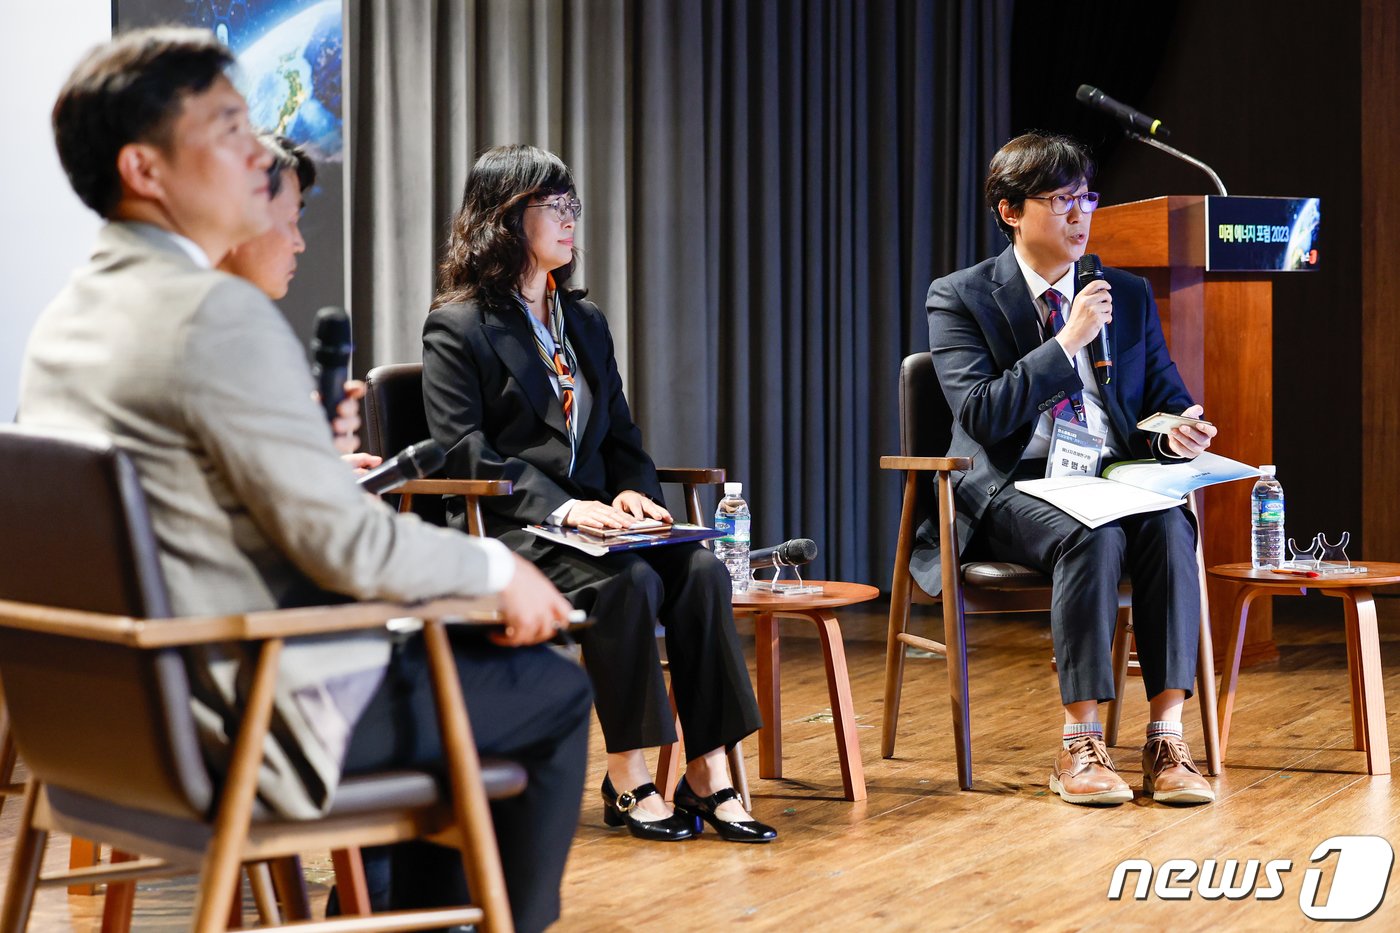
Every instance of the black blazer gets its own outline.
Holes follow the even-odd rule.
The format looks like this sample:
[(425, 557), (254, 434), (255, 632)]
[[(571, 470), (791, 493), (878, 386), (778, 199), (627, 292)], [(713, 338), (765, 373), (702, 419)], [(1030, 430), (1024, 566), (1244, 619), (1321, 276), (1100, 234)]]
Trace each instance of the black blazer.
[[(482, 499), (487, 534), (499, 535), (528, 523), (539, 523), (569, 499), (594, 499), (610, 502), (618, 492), (631, 488), (660, 502), (662, 495), (653, 462), (642, 446), (642, 438), (625, 399), (606, 319), (593, 303), (566, 294), (563, 300), (564, 324), (581, 372), (592, 390), (592, 408), (580, 435), (573, 476), (568, 475), (570, 448), (561, 403), (552, 388), (524, 311), (518, 304), (483, 300), (446, 305), (429, 313), (423, 333), (423, 391), (426, 416), (432, 437), (448, 451), (445, 477), (508, 480), (514, 484), (513, 495)], [(460, 521), (461, 501), (448, 509), (455, 521)]]
[[(1032, 437), (1036, 419), (1084, 383), (1057, 342), (1041, 340), (1037, 311), (1011, 246), (998, 256), (932, 282), (926, 302), (933, 365), (954, 418), (949, 457), (973, 457), (973, 469), (954, 476), (959, 546), (965, 548), (987, 506), (1008, 481)], [(1138, 421), (1156, 411), (1181, 412), (1193, 403), (1169, 354), (1150, 286), (1144, 278), (1107, 267), (1104, 274), (1112, 287), (1113, 321), (1109, 328), (1115, 371), (1109, 386), (1100, 388), (1104, 406), (1125, 459), (1181, 459), (1161, 452), (1151, 436), (1135, 428)], [(942, 589), (936, 524), (930, 519), (921, 526), (911, 560), (911, 574), (932, 595)]]

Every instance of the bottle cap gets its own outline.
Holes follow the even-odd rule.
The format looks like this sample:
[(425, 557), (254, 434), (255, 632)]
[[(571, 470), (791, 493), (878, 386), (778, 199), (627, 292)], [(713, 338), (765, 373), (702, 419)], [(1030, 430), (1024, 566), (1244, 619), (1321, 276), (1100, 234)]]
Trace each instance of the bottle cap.
[(1271, 476), (1276, 474), (1276, 465), (1261, 465), (1259, 469), (1261, 474)]
[(726, 496), (737, 496), (741, 494), (742, 490), (742, 483), (738, 482), (726, 482), (724, 485), (724, 492)]

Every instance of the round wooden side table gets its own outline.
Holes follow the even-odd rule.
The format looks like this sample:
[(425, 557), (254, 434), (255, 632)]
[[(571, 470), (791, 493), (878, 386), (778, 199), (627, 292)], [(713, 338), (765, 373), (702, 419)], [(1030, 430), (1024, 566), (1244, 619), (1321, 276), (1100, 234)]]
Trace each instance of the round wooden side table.
[(1221, 757), (1226, 750), (1249, 609), (1258, 596), (1305, 595), (1310, 588), (1343, 601), (1352, 712), (1354, 749), (1366, 751), (1368, 772), (1374, 775), (1391, 773), (1376, 612), (1372, 592), (1373, 587), (1400, 582), (1400, 564), (1365, 561), (1357, 563), (1367, 568), (1367, 573), (1310, 577), (1254, 569), (1250, 563), (1223, 564), (1208, 568), (1209, 575), (1242, 585), (1235, 600), (1223, 682), (1217, 702)]
[(824, 588), (821, 594), (787, 596), (751, 591), (733, 596), (734, 614), (754, 616), (758, 679), (757, 691), (763, 726), (759, 735), (760, 778), (782, 778), (782, 757), (779, 630), (775, 618), (803, 619), (815, 623), (821, 639), (843, 787), (847, 800), (858, 801), (867, 796), (856, 728), (843, 640), (834, 609), (874, 599), (880, 594), (876, 587), (858, 583), (804, 581)]

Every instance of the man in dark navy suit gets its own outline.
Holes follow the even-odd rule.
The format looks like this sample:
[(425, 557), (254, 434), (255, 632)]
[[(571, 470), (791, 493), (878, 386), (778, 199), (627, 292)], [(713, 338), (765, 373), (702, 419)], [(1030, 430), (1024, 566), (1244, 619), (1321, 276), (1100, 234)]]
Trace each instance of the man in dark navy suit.
[[(1200, 416), (1168, 353), (1151, 290), (1145, 279), (1114, 269), (1076, 293), (1073, 264), (1085, 253), (1097, 194), (1089, 190), (1095, 166), (1082, 146), (1070, 139), (1031, 132), (1008, 142), (990, 162), (985, 197), (1011, 244), (1000, 256), (932, 282), (926, 302), (933, 363), (954, 418), (950, 456), (974, 458), (973, 468), (955, 478), (960, 540), (967, 552), (1035, 567), (1053, 577), (1051, 622), (1066, 722), (1049, 787), (1072, 804), (1116, 804), (1132, 799), (1132, 791), (1117, 773), (1103, 742), (1097, 704), (1115, 696), (1110, 653), (1121, 574), (1132, 578), (1135, 637), (1152, 713), (1144, 753), (1144, 793), (1167, 803), (1213, 802), (1215, 792), (1196, 767), (1181, 734), (1181, 709), (1195, 682), (1200, 610), (1194, 523), (1185, 508), (1134, 515), (1091, 530), (1057, 508), (1015, 489), (1015, 480), (1047, 476), (1047, 462), (1064, 463), (1056, 444), (1070, 442), (1097, 449), (1099, 465), (1121, 459), (1189, 460), (1209, 447), (1214, 427), (1178, 427), (1170, 434), (1150, 435), (1136, 428), (1137, 421), (1157, 411)], [(910, 567), (916, 579), (932, 594), (940, 588), (936, 530), (926, 522)], [(1096, 383), (1089, 348), (1109, 322), (1114, 375), (1106, 386)]]

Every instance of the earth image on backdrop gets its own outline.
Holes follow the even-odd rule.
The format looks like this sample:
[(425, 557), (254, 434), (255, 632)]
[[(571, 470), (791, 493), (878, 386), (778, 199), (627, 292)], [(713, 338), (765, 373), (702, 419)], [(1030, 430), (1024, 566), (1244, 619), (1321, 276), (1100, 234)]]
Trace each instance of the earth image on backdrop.
[(344, 55), (343, 0), (114, 0), (114, 26), (123, 29), (173, 22), (210, 29), (238, 58), (229, 76), (249, 103), (251, 120), (258, 128), (281, 134), (304, 146), (318, 166), (317, 181), (306, 193), (301, 228), (308, 250), (299, 258), (299, 270), (286, 297), (278, 303), (298, 337), (305, 343), (311, 338), (317, 307), (345, 304), (345, 232), (343, 195), (346, 152), (346, 129), (342, 104)]
[(318, 160), (341, 160), (343, 146), (341, 107), (342, 79), (342, 32), (340, 0), (323, 0), (308, 7), (303, 3), (275, 3), (266, 5), (284, 10), (294, 7), (295, 11), (272, 23), (259, 37), (243, 47), (234, 46), (240, 60), (235, 82), (249, 103), (253, 123), (312, 147)]

